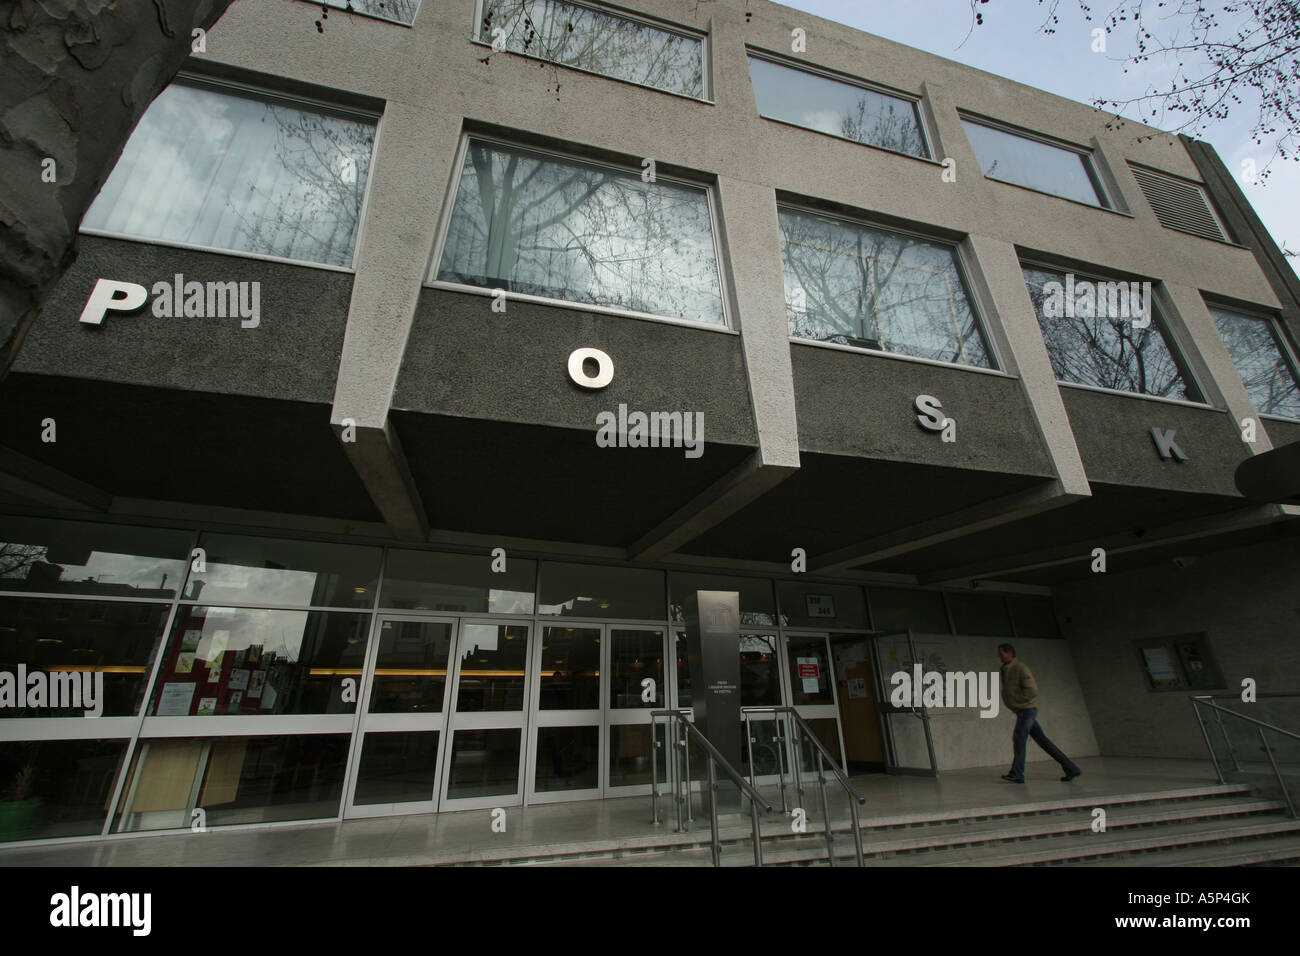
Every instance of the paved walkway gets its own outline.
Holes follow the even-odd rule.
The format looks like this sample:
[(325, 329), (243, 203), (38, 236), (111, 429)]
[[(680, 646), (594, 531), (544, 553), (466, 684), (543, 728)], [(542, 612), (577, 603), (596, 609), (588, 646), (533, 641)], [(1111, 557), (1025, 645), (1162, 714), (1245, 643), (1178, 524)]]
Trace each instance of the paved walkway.
[[(664, 798), (662, 812), (668, 819), (657, 827), (650, 824), (650, 802), (647, 796), (506, 809), (506, 833), (493, 832), (491, 811), (483, 810), (296, 825), (217, 828), (205, 833), (173, 832), (150, 835), (128, 835), (39, 846), (0, 846), (0, 867), (47, 866), (402, 866), (489, 860), (527, 853), (529, 846), (551, 849), (560, 844), (576, 852), (694, 842), (708, 834), (709, 818), (697, 814), (692, 833), (676, 834), (671, 802)], [(941, 813), (961, 817), (1016, 808), (1025, 812), (1050, 808), (1064, 797), (1095, 797), (1102, 806), (1106, 797), (1218, 784), (1209, 761), (1099, 757), (1078, 760), (1085, 775), (1069, 784), (1062, 783), (1055, 763), (1031, 762), (1025, 786), (1001, 781), (1005, 766), (948, 772), (935, 777), (875, 774), (853, 778), (867, 802), (860, 810), (862, 822), (897, 823)], [(822, 816), (815, 781), (806, 794), (810, 826), (817, 827)], [(749, 832), (748, 812), (723, 818), (725, 830), (739, 836)], [(838, 824), (849, 821), (847, 800), (837, 786), (830, 813)], [(764, 826), (765, 832), (788, 828), (788, 819), (774, 815)], [(763, 788), (764, 795), (780, 809), (776, 786)]]

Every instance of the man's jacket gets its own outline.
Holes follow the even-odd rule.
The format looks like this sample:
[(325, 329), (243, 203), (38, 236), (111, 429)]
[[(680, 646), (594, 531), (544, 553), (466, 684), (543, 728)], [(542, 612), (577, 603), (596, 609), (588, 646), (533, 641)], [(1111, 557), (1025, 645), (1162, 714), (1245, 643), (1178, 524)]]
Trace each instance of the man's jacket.
[(1014, 712), (1037, 707), (1038, 688), (1031, 671), (1019, 658), (1015, 658), (1002, 665), (1000, 678), (1002, 699), (1005, 706)]

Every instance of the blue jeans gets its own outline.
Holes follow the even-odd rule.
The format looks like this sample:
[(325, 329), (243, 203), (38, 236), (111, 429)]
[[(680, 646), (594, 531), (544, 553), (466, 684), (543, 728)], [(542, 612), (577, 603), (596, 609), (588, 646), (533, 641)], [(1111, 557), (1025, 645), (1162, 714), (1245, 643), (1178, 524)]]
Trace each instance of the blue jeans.
[(1014, 761), (1010, 772), (1014, 776), (1023, 777), (1026, 759), (1026, 739), (1030, 737), (1050, 756), (1058, 762), (1067, 774), (1076, 774), (1082, 771), (1048, 738), (1037, 721), (1037, 708), (1028, 708), (1018, 712), (1013, 733)]

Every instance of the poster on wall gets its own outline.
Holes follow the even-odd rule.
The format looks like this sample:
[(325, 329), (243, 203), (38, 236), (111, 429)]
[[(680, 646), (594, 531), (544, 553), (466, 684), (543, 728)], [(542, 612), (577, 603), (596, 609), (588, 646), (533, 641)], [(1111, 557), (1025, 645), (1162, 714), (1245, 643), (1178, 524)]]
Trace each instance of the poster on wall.
[(250, 671), (246, 669), (235, 669), (231, 671), (229, 683), (230, 689), (240, 691), (246, 690), (249, 686), (250, 676)]
[(156, 711), (156, 716), (188, 716), (193, 698), (195, 687), (194, 683), (169, 682), (164, 684)]
[(259, 670), (253, 672), (249, 681), (247, 692), (247, 696), (251, 699), (258, 699), (262, 696), (266, 675), (265, 671)]
[(191, 673), (194, 667), (195, 657), (195, 653), (186, 652), (178, 655), (175, 666), (175, 673), (180, 674)]
[(184, 630), (181, 645), (181, 651), (193, 651), (197, 649), (202, 633), (201, 629), (193, 628)]
[(206, 716), (215, 715), (216, 711), (217, 701), (217, 697), (206, 697), (200, 699), (197, 712), (198, 716)]

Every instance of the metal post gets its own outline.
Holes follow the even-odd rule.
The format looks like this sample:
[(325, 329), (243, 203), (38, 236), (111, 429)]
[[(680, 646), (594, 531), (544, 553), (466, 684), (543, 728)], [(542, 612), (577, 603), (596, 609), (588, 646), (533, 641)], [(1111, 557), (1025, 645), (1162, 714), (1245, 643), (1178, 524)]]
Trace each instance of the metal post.
[(1219, 727), (1220, 731), (1223, 736), (1230, 757), (1231, 757), (1234, 771), (1240, 772), (1241, 768), (1237, 759), (1236, 751), (1223, 723), (1221, 714), (1217, 708), (1214, 711)]
[(757, 802), (751, 797), (750, 799), (754, 846), (755, 867), (762, 867), (761, 828), (758, 806)]
[(659, 796), (658, 777), (657, 773), (659, 740), (658, 731), (658, 718), (652, 715), (652, 816), (651, 824), (655, 826), (659, 825)]
[(1284, 779), (1281, 774), (1265, 735), (1263, 727), (1258, 727), (1259, 735), (1273, 770), (1278, 780), (1289, 813), (1293, 818), (1297, 818), (1296, 808), (1291, 798)]
[(708, 780), (710, 811), (712, 858), (714, 867), (720, 867), (720, 855), (721, 849), (720, 844), (719, 823), (717, 809), (717, 794), (714, 761), (712, 755), (708, 753), (707, 757), (708, 765)]
[(682, 719), (679, 714), (673, 723), (673, 757), (676, 768), (674, 784), (674, 800), (677, 818), (677, 832), (684, 832), (683, 812), (682, 781), (683, 774), (681, 765), (683, 748), (685, 747), (685, 740), (678, 737), (679, 732), (685, 733), (678, 725), (678, 721)]
[(832, 825), (825, 785), (823, 759), (820, 749), (817, 749), (817, 756), (818, 778), (825, 830), (825, 835), (828, 852), (828, 863), (833, 869), (835, 865), (834, 858)]
[(852, 795), (848, 794), (854, 837), (856, 852), (857, 866), (861, 867), (865, 867), (864, 855), (864, 851), (857, 804)]
[(746, 744), (749, 762), (749, 777), (751, 785), (756, 787), (756, 778), (753, 751), (752, 723), (748, 712), (741, 712), (745, 725)]
[(778, 763), (778, 768), (783, 814), (789, 811), (786, 782), (785, 749), (789, 735), (787, 730), (783, 730), (783, 721), (788, 721), (788, 715), (774, 712), (774, 721), (776, 729), (776, 736)]
[(1201, 713), (1197, 698), (1190, 698), (1196, 718), (1213, 763), (1220, 784), (1226, 783), (1225, 779), (1219, 764), (1218, 758), (1213, 749), (1203, 717)]

